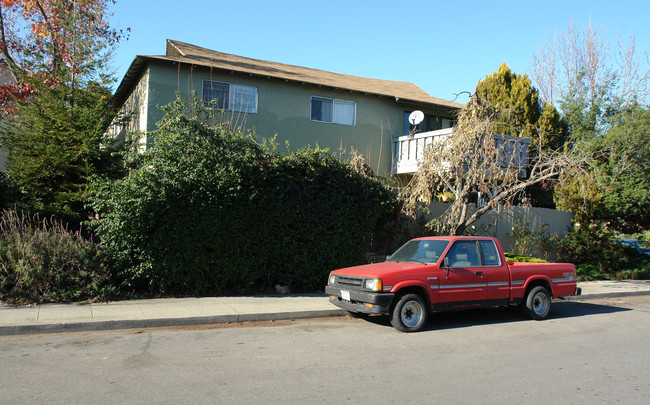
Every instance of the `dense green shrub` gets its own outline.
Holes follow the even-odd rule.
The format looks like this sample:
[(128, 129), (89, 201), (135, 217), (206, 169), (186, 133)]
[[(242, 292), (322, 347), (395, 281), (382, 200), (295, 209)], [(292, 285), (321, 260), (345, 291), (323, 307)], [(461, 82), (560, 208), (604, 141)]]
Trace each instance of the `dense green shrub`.
[(596, 223), (589, 225), (576, 227), (566, 236), (561, 240), (559, 252), (560, 260), (582, 265), (590, 265), (590, 267), (584, 269), (586, 275), (590, 277), (595, 277), (594, 269), (597, 269), (602, 278), (606, 278), (615, 277), (615, 275), (627, 266), (629, 259), (624, 247), (614, 241), (615, 237), (613, 232), (609, 230), (601, 224)]
[(516, 262), (542, 263), (547, 263), (547, 261), (539, 258), (522, 255), (511, 253), (504, 253), (505, 257), (507, 261)]
[(113, 291), (109, 286), (109, 274), (104, 264), (104, 257), (97, 249), (97, 244), (85, 239), (77, 232), (70, 232), (62, 223), (52, 220), (42, 219), (37, 216), (31, 217), (13, 210), (3, 210), (0, 216), (0, 298), (4, 301), (10, 300), (34, 302), (55, 301), (76, 301), (104, 297)]
[(598, 267), (591, 264), (576, 264), (575, 266), (577, 279), (580, 281), (589, 281), (609, 279), (613, 279), (615, 278), (607, 273), (603, 274)]
[(113, 259), (124, 289), (159, 294), (229, 294), (271, 291), (275, 284), (288, 285), (292, 291), (312, 291), (323, 288), (328, 271), (338, 267), (361, 263), (370, 243), (372, 233), (380, 217), (397, 210), (396, 200), (381, 184), (356, 173), (346, 164), (319, 149), (304, 149), (286, 156), (264, 149), (249, 137), (234, 132), (225, 124), (206, 124), (217, 121), (212, 111), (194, 102), (189, 105), (180, 99), (164, 108), (166, 113), (155, 135), (155, 145), (145, 154), (134, 157), (138, 165), (122, 180), (97, 182), (94, 206), (102, 215), (92, 224)]
[(620, 272), (620, 278), (627, 280), (646, 280), (650, 279), (650, 260), (647, 260), (642, 266), (634, 267), (624, 270)]
[(7, 209), (11, 207), (15, 203), (17, 193), (14, 185), (10, 181), (5, 172), (0, 171), (0, 210)]

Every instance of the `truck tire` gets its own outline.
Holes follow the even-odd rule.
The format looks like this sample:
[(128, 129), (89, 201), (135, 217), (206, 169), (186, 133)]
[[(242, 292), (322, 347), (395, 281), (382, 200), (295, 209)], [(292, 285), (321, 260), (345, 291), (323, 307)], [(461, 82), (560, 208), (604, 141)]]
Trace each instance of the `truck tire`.
[(394, 328), (403, 332), (415, 332), (421, 330), (426, 323), (428, 312), (427, 306), (424, 301), (419, 295), (411, 293), (400, 297), (395, 305), (391, 314), (391, 323)]
[(524, 311), (530, 319), (537, 320), (543, 320), (547, 318), (550, 312), (551, 302), (552, 302), (550, 293), (544, 286), (536, 286), (529, 291), (524, 302)]

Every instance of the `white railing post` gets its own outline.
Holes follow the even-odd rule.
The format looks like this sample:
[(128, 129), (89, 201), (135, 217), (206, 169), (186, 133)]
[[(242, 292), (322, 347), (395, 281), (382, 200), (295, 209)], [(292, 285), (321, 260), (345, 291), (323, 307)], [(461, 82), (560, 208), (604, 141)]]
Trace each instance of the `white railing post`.
[[(441, 141), (451, 136), (453, 128), (444, 129), (396, 137), (392, 140), (393, 146), (392, 174), (411, 174), (417, 172), (419, 162), (423, 157), (425, 149), (430, 143)], [(530, 142), (529, 138), (514, 137), (495, 134), (494, 136), (497, 142), (501, 144), (505, 151), (510, 156), (501, 156), (500, 158), (506, 165), (518, 167), (520, 171), (520, 175), (525, 176), (525, 168), (528, 163), (528, 146)]]

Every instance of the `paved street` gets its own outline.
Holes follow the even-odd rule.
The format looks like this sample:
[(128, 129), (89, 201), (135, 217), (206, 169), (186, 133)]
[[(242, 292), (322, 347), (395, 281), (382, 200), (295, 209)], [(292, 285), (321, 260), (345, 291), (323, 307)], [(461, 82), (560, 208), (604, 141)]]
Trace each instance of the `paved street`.
[(650, 388), (647, 382), (650, 371), (650, 296), (555, 303), (550, 320), (539, 322), (525, 320), (514, 310), (480, 310), (435, 315), (424, 332), (412, 334), (397, 333), (385, 319), (361, 320), (342, 317), (213, 327), (194, 327), (12, 336), (0, 336), (0, 380), (2, 384), (1, 404), (42, 403), (60, 404), (83, 403), (460, 403), (604, 403), (647, 404), (650, 400)]

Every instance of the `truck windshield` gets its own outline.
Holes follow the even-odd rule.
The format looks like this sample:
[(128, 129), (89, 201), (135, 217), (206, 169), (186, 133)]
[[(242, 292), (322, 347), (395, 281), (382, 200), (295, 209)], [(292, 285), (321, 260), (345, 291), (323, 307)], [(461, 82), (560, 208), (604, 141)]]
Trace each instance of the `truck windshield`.
[(386, 261), (393, 262), (409, 262), (432, 263), (436, 263), (449, 243), (449, 241), (441, 240), (411, 240), (401, 247), (392, 255), (388, 257)]

